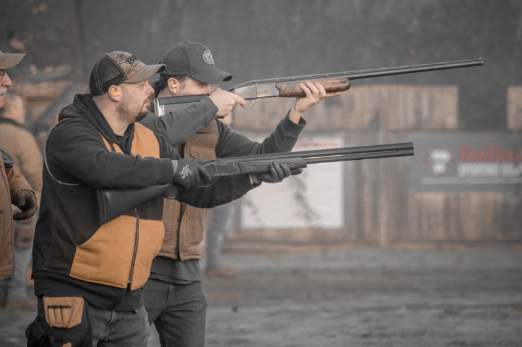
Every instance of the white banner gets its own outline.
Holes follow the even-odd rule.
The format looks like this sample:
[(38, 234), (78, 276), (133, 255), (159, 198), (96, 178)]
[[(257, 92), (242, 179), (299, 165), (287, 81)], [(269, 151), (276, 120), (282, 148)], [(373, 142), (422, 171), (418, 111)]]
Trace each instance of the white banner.
[[(248, 193), (241, 203), (241, 229), (249, 229), (272, 228), (276, 229), (287, 228), (316, 228), (339, 229), (344, 227), (344, 212), (343, 163), (334, 163), (314, 164), (305, 169), (301, 175), (290, 177), (283, 182), (274, 184), (263, 183), (262, 186)], [(343, 147), (343, 138), (339, 136), (335, 137), (315, 136), (300, 138), (294, 151)]]

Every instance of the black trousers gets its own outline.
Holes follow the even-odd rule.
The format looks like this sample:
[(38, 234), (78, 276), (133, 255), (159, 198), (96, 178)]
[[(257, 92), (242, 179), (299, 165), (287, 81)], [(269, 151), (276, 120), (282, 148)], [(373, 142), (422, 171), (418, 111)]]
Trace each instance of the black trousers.
[(150, 323), (155, 325), (160, 338), (161, 347), (203, 347), (205, 343), (205, 334), (206, 318), (207, 300), (203, 290), (201, 282), (195, 282), (187, 284), (173, 284), (152, 279), (149, 280), (144, 288), (144, 295), (145, 305)]

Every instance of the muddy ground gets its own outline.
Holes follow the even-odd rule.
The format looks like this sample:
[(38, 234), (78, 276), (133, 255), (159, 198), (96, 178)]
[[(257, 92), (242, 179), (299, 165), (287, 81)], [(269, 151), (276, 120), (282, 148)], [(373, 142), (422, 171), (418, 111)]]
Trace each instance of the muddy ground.
[[(490, 346), (522, 346), (522, 249), (515, 247), (494, 247), (466, 249), (423, 250), (400, 247), (385, 250), (377, 248), (359, 246), (311, 247), (257, 247), (233, 245), (224, 256), (225, 265), (238, 269), (240, 273), (233, 279), (205, 279), (209, 301), (207, 346)], [(23, 330), (33, 313), (0, 310), (0, 346), (25, 346)]]

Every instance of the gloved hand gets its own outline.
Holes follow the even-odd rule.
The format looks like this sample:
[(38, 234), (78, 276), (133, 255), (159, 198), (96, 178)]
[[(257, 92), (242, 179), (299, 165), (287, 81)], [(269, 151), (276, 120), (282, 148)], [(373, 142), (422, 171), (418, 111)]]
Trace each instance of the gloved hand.
[(181, 186), (185, 188), (189, 188), (197, 185), (202, 181), (211, 181), (211, 176), (207, 170), (200, 161), (196, 160), (181, 159), (179, 160), (173, 160), (172, 162), (174, 173), (173, 183)]
[(260, 181), (270, 183), (276, 183), (280, 182), (287, 177), (291, 175), (296, 175), (302, 173), (302, 168), (296, 167), (290, 167), (289, 163), (279, 162), (272, 162), (270, 168), (270, 173), (255, 175)]
[(34, 192), (30, 190), (18, 190), (12, 197), (11, 202), (21, 210), (21, 212), (14, 214), (13, 218), (16, 220), (21, 220), (29, 218), (33, 216), (37, 209), (37, 204), (36, 197)]

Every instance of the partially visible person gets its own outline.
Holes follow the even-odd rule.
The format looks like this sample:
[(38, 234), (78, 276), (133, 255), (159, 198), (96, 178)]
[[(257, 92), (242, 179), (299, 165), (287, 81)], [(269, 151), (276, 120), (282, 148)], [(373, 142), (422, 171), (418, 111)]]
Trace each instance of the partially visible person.
[[(171, 145), (179, 145), (181, 157), (205, 160), (229, 157), (291, 151), (306, 123), (302, 116), (311, 108), (329, 96), (321, 84), (308, 81), (298, 85), (306, 95), (297, 99), (270, 135), (260, 142), (253, 141), (241, 134), (232, 130), (220, 120), (230, 114), (237, 105), (245, 105), (246, 101), (238, 95), (219, 88), (218, 83), (231, 80), (232, 76), (228, 73), (217, 68), (210, 49), (201, 43), (185, 41), (172, 46), (161, 59), (165, 67), (156, 86), (156, 93), (158, 97), (201, 95), (209, 95), (200, 102), (200, 106), (206, 105), (209, 119), (203, 128), (200, 116), (193, 133), (189, 132), (193, 127), (175, 126), (179, 123), (177, 115), (170, 113), (159, 117), (150, 114), (142, 120), (143, 124), (165, 137)], [(199, 261), (202, 255), (202, 242), (207, 222), (207, 210), (174, 201), (170, 201), (165, 204), (163, 220), (166, 226), (166, 235), (161, 250), (152, 265), (150, 278), (144, 288), (145, 305), (147, 309), (149, 320), (157, 329), (162, 346), (202, 347), (205, 343), (206, 315), (207, 301), (202, 285)], [(282, 172), (278, 175), (263, 175), (256, 177), (258, 185), (262, 182), (273, 183), (279, 182), (291, 174)], [(216, 104), (215, 99), (229, 100), (220, 107)]]
[[(0, 147), (10, 155), (15, 165), (17, 165), (35, 193), (39, 197), (42, 184), (42, 157), (34, 136), (24, 126), (26, 115), (25, 101), (20, 95), (10, 92), (5, 95), (5, 106), (0, 112)], [(6, 282), (7, 302), (5, 307), (16, 309), (35, 309), (37, 305), (33, 295), (28, 295), (27, 288), (26, 274), (29, 266), (36, 222), (36, 215), (24, 221), (14, 221), (14, 276)]]
[[(36, 195), (29, 184), (14, 164), (9, 155), (0, 149), (0, 253), (0, 279), (5, 279), (10, 277), (13, 272), (13, 218), (16, 220), (21, 220), (29, 218), (36, 212), (37, 206)], [(5, 53), (0, 50), (0, 110), (4, 109), (6, 102), (6, 95), (8, 90), (13, 84), (7, 70), (13, 67), (20, 62), (24, 54)], [(20, 211), (13, 214), (13, 210), (11, 204), (15, 205)]]
[(207, 277), (214, 277), (229, 278), (234, 277), (237, 273), (237, 271), (231, 268), (223, 266), (221, 261), (225, 237), (232, 227), (234, 214), (234, 203), (229, 203), (212, 208), (209, 213), (209, 219), (206, 231), (205, 265), (205, 272)]
[(26, 119), (26, 106), (25, 101), (20, 95), (10, 92), (5, 95), (5, 107), (0, 112), (0, 147), (10, 154), (16, 165), (18, 165), (22, 173), (39, 196), (42, 186), (42, 173), (43, 163), (42, 156), (36, 141), (32, 133), (24, 127)]
[[(37, 209), (37, 204), (36, 195), (21, 173), (14, 165), (12, 160), (8, 154), (0, 149), (0, 215), (2, 218), (0, 220), (0, 280), (10, 278), (13, 272), (13, 220), (24, 220), (33, 216)], [(13, 211), (12, 205), (18, 209)]]

